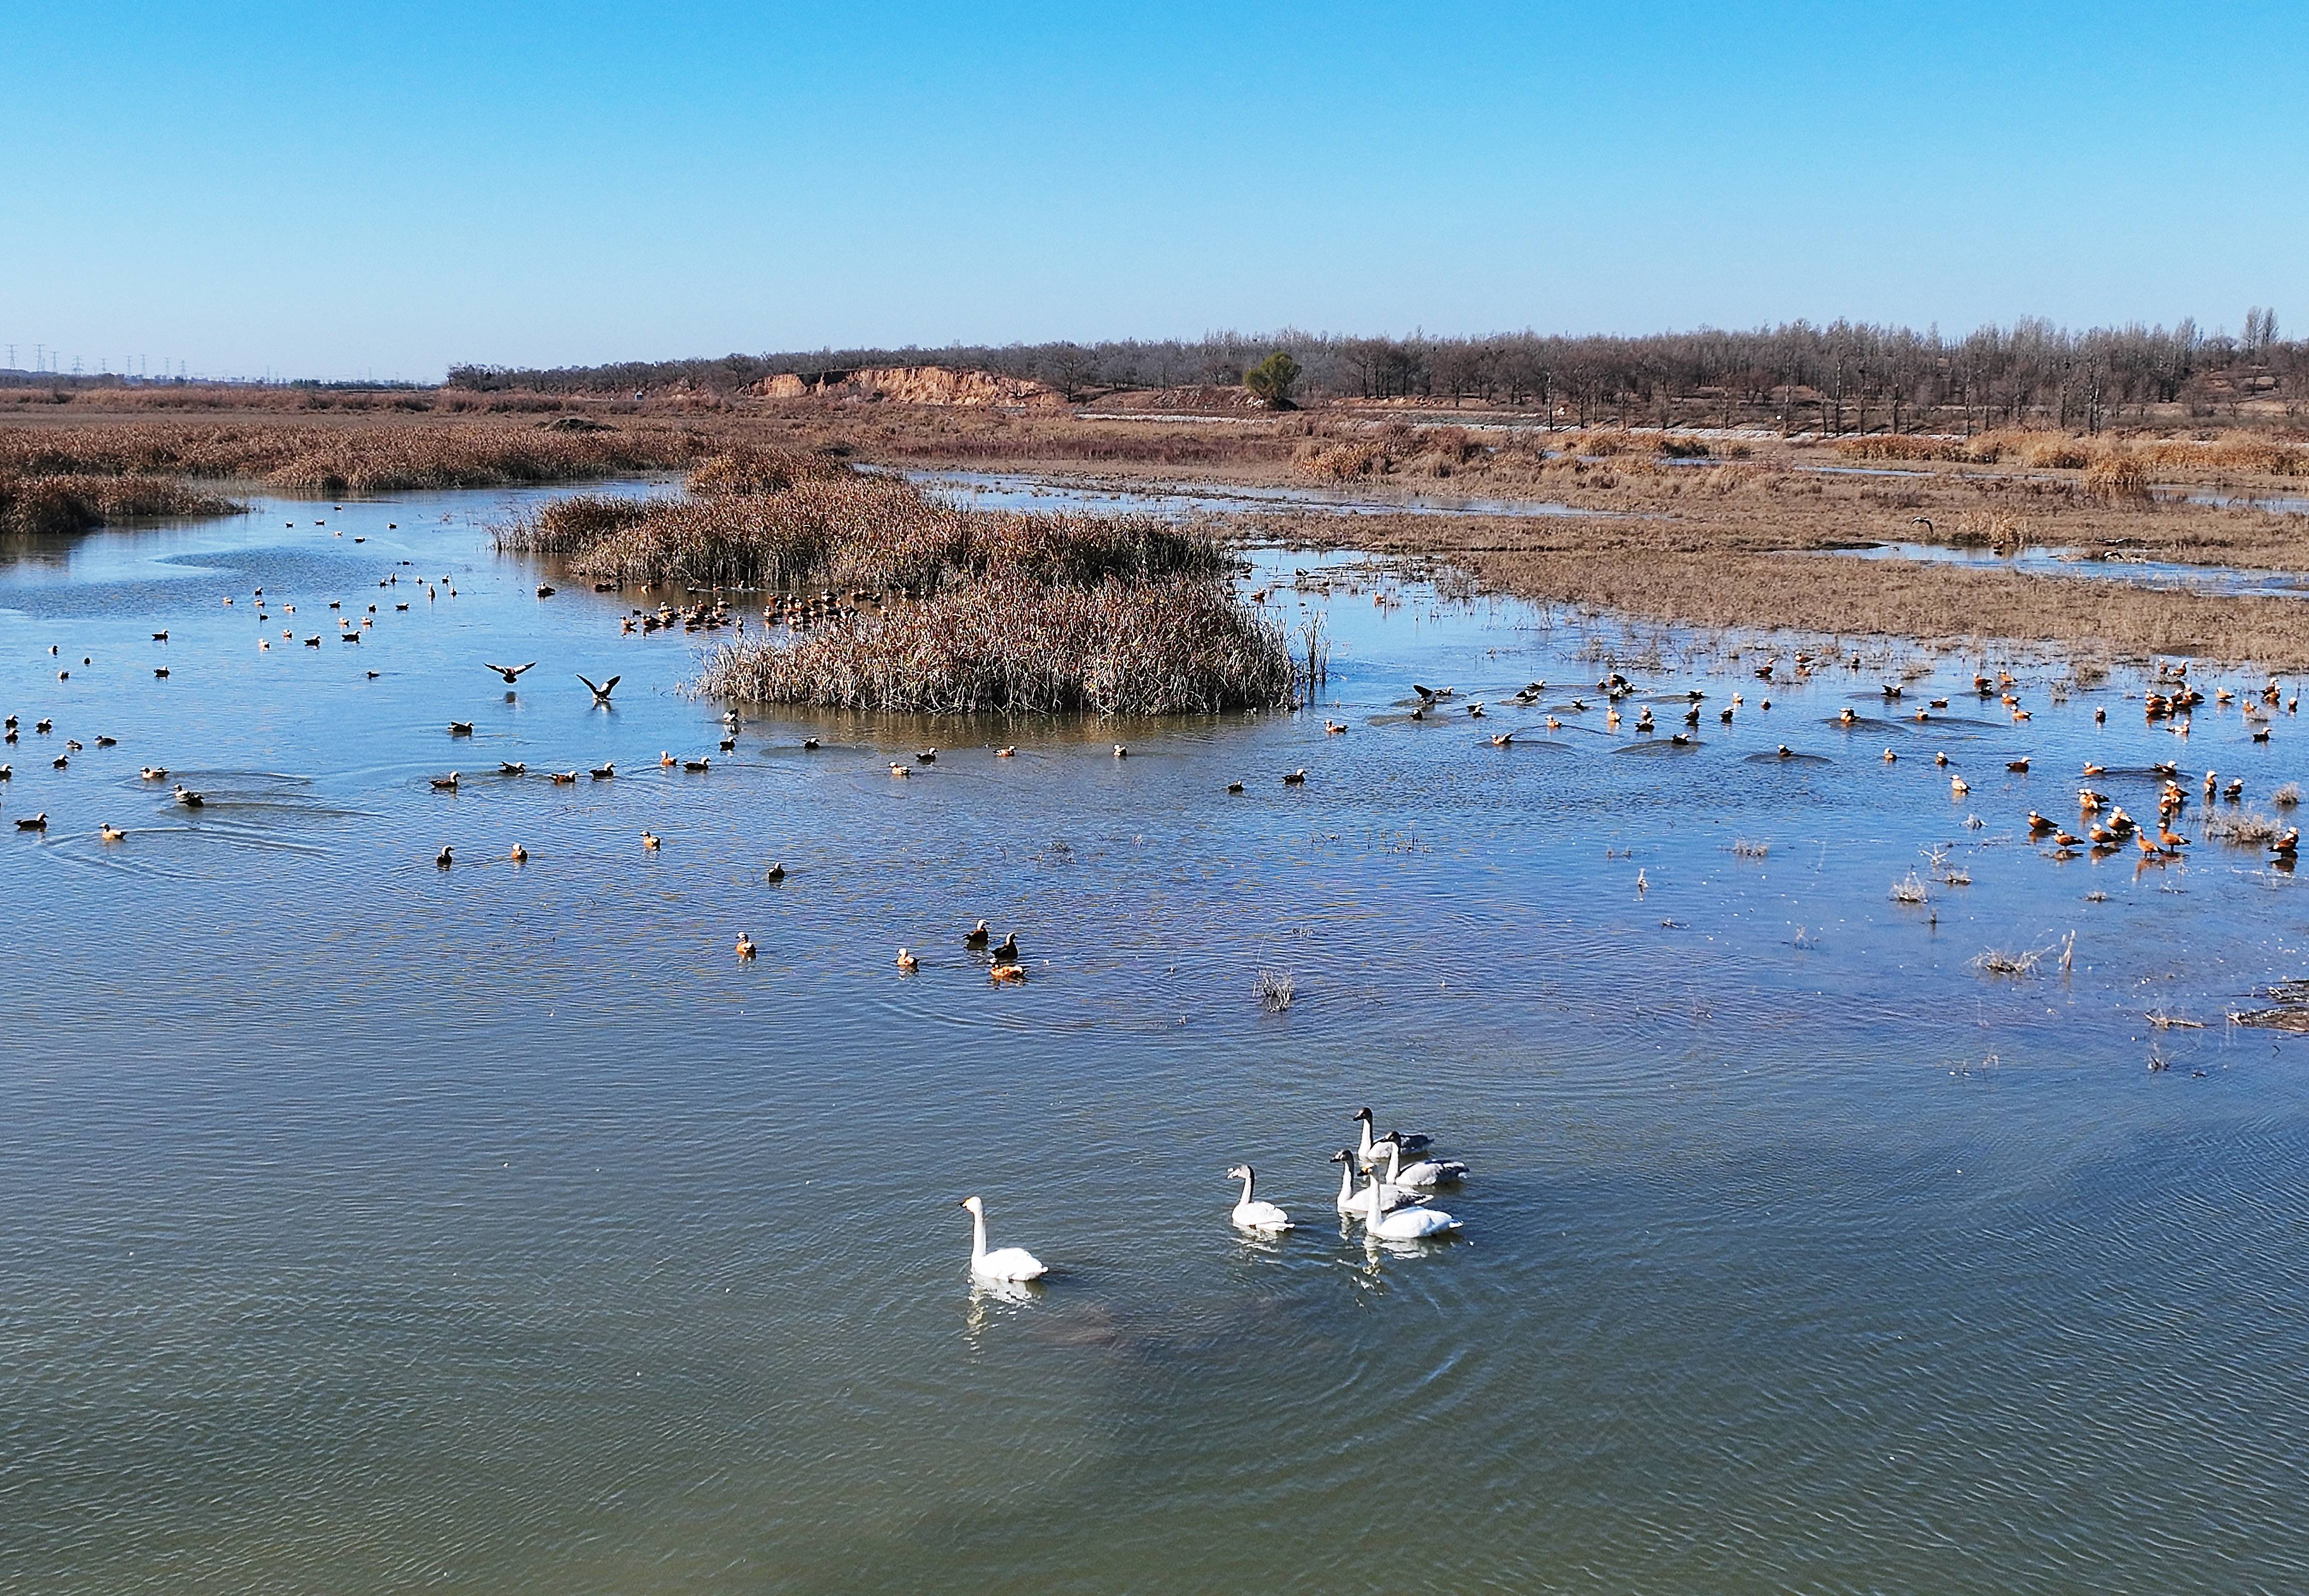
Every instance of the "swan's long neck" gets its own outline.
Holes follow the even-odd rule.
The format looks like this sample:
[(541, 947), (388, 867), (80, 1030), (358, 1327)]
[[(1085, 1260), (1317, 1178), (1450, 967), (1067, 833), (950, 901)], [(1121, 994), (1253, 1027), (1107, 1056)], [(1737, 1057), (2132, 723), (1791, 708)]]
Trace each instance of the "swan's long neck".
[(1241, 1203), (1247, 1206), (1252, 1200), (1255, 1173), (1249, 1166), (1244, 1169)]
[(1366, 1189), (1367, 1205), (1367, 1232), (1374, 1234), (1383, 1217), (1383, 1207), (1380, 1180), (1374, 1175)]
[[(1391, 1186), (1397, 1184), (1399, 1171), (1400, 1144), (1390, 1140), (1384, 1144), (1386, 1157), (1385, 1183)], [(1374, 1183), (1380, 1178), (1374, 1175)]]
[(1372, 1122), (1369, 1117), (1359, 1121), (1361, 1140), (1359, 1157), (1368, 1162), (1374, 1152), (1374, 1141), (1372, 1132)]
[(1342, 1160), (1342, 1183), (1339, 1196), (1339, 1204), (1343, 1210), (1351, 1208), (1354, 1195), (1353, 1179), (1354, 1174), (1351, 1160)]
[(973, 1265), (982, 1262), (987, 1253), (985, 1223), (982, 1212), (973, 1210), (972, 1213), (973, 1229), (972, 1259)]

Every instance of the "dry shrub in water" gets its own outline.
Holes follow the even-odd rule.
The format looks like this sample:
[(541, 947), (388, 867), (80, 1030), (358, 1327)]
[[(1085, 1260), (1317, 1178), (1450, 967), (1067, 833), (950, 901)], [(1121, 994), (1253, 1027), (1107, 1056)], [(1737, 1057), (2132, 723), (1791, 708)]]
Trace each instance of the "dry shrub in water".
[(2250, 811), (2230, 812), (2210, 810), (2203, 816), (2203, 829), (2207, 837), (2244, 847), (2261, 847), (2272, 842), (2280, 835), (2283, 829), (2278, 822), (2269, 816)]
[(1974, 967), (1985, 974), (2017, 979), (2034, 975), (2045, 954), (2043, 950), (1988, 949), (1970, 962)]
[(1255, 983), (1255, 991), (1262, 1009), (1269, 1013), (1280, 1014), (1289, 1010), (1295, 997), (1295, 978), (1290, 971), (1267, 971), (1259, 974)]
[(786, 640), (761, 639), (725, 644), (709, 660), (699, 686), (718, 696), (871, 711), (939, 713), (1001, 712), (1168, 714), (1286, 706), (1295, 694), (1294, 669), (1283, 631), (1237, 602), (1224, 583), (1208, 578), (1180, 577), (1139, 582), (1110, 579), (1094, 586), (1055, 586), (1015, 580), (960, 582), (882, 617), (860, 616)]

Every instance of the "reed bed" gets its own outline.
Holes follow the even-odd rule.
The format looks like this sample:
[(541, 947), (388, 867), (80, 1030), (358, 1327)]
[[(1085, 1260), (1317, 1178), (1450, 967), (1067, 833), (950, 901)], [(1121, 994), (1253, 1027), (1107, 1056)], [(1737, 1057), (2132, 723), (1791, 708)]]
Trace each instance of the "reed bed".
[(692, 496), (714, 496), (784, 493), (801, 481), (838, 479), (849, 474), (849, 468), (838, 459), (822, 453), (743, 444), (703, 461), (691, 470), (686, 486)]
[(982, 513), (936, 500), (901, 479), (841, 470), (792, 479), (783, 490), (748, 487), (643, 505), (592, 498), (561, 501), (497, 533), (501, 549), (562, 555), (580, 574), (629, 582), (783, 588), (809, 582), (843, 590), (931, 591), (951, 581), (1011, 580), (1081, 586), (1113, 578), (1139, 581), (1174, 576), (1215, 577), (1229, 569), (1229, 556), (1207, 535), (1151, 517)]
[(495, 545), (500, 551), (567, 556), (591, 549), (604, 539), (636, 526), (653, 508), (649, 502), (614, 495), (572, 495), (552, 500), (531, 514), (491, 528)]
[(0, 470), (0, 531), (21, 536), (78, 533), (123, 518), (216, 515), (234, 513), (241, 507), (228, 500), (197, 491), (175, 479), (141, 475), (22, 474)]
[(711, 695), (868, 711), (927, 713), (1089, 712), (1119, 714), (1175, 714), (1287, 706), (1295, 699), (1297, 678), (1283, 631), (1237, 601), (1223, 582), (1180, 575), (1130, 582), (1112, 577), (1091, 586), (1059, 585), (1014, 576), (955, 581), (917, 604), (902, 604), (881, 617), (858, 615), (791, 639), (760, 638), (725, 644), (710, 657), (697, 686)]
[(380, 423), (357, 427), (304, 425), (282, 422), (138, 422), (0, 428), (0, 470), (31, 476), (161, 476), (254, 480), (283, 491), (311, 494), (372, 493), (407, 489), (531, 485), (687, 467), (716, 451), (709, 436), (689, 428), (576, 430), (503, 423)]

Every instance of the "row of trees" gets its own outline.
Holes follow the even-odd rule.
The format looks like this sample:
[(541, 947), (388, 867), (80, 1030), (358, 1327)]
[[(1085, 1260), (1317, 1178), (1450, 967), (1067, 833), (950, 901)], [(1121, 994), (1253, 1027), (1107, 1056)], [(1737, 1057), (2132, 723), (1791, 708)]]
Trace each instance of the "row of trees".
[(835, 349), (543, 370), (460, 366), (450, 373), (451, 386), (577, 393), (693, 388), (733, 393), (774, 374), (922, 364), (982, 368), (1042, 381), (1078, 401), (1117, 390), (1237, 384), (1253, 369), (1271, 380), (1276, 353), (1291, 362), (1299, 396), (1516, 406), (1578, 423), (1756, 424), (1838, 432), (2039, 423), (2090, 429), (2152, 413), (2235, 417), (2246, 401), (2277, 399), (2292, 414), (2309, 395), (2309, 342), (2279, 339), (2275, 312), (2253, 306), (2242, 337), (2204, 332), (2193, 324), (2071, 330), (2030, 318), (1950, 339), (1937, 331), (1846, 322), (1615, 337), (1512, 333), (1477, 337), (1353, 337), (1287, 330), (1253, 336), (1222, 331), (1197, 340)]

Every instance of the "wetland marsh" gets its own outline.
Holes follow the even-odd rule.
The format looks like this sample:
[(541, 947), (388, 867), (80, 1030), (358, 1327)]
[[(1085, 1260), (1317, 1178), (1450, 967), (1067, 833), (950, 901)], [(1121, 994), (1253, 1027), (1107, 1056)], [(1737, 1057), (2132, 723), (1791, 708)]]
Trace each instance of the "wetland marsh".
[[(618, 630), (640, 593), (596, 593), (489, 540), (549, 491), (487, 488), (341, 502), (255, 497), (243, 517), (20, 542), (0, 574), (0, 695), (21, 730), (0, 825), (0, 879), (18, 964), (0, 1004), (13, 1132), (1, 1144), (2, 1583), (51, 1591), (1229, 1588), (2279, 1590), (2309, 1578), (2295, 1416), (2309, 1400), (2309, 1092), (2296, 1038), (2226, 1022), (2302, 967), (2302, 884), (2267, 852), (2202, 835), (2198, 780), (2212, 766), (2261, 812), (2309, 768), (2297, 715), (2257, 743), (2234, 702), (2149, 723), (2140, 674), (1828, 637), (1706, 635), (1431, 585), (1416, 565), (1262, 548), (1238, 585), (1285, 628), (1324, 617), (1331, 674), (1304, 710), (1165, 719), (892, 717), (743, 705), (728, 755), (721, 703), (692, 694), (706, 640)], [(1403, 1255), (1341, 1236), (1328, 1197), (1362, 1104), (1472, 1163), (1451, 1244)], [(2080, 775), (2145, 815), (2174, 760), (2192, 798), (2177, 857), (2055, 856), (2029, 840), (2030, 808), (2072, 822)], [(1054, 1269), (1023, 1299), (972, 1288), (959, 1197)], [(1256, 1242), (1226, 1225), (1240, 1160), (1300, 1229)], [(1020, 934), (1028, 979), (997, 988), (961, 937), (977, 918)], [(2028, 722), (1970, 689), (1981, 665), (2010, 667)], [(2031, 974), (1991, 974), (1988, 950), (2048, 950)], [(575, 676), (623, 679), (601, 710)], [(538, 661), (509, 688), (482, 664)]]

